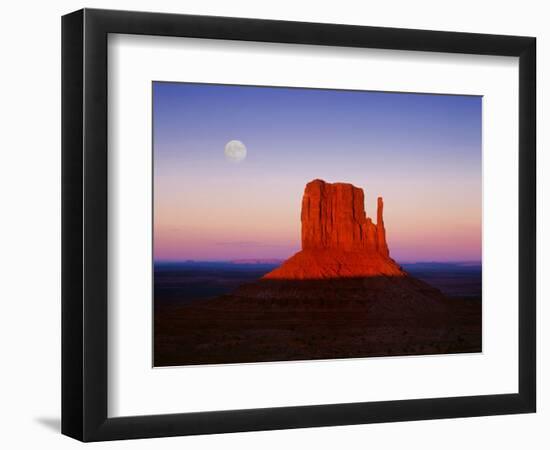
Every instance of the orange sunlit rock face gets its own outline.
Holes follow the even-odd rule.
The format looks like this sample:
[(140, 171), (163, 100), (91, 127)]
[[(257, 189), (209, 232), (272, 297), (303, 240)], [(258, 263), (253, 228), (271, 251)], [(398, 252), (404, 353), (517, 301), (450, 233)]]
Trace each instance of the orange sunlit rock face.
[(286, 261), (283, 265), (264, 276), (265, 279), (314, 279), (347, 278), (379, 276), (402, 276), (406, 274), (389, 256), (383, 217), (383, 199), (378, 197), (377, 223), (375, 225), (365, 212), (363, 190), (348, 183), (329, 183), (316, 179), (306, 185), (302, 201), (301, 221), (302, 225), (302, 250)]

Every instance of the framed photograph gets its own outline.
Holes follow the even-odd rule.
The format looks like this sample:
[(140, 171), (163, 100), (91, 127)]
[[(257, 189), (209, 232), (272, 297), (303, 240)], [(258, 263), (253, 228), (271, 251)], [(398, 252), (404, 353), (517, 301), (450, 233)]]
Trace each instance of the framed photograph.
[(536, 286), (535, 282), (536, 198), (536, 38), (310, 23), (83, 9), (62, 18), (62, 242), (62, 433), (83, 441), (93, 441), (536, 412)]

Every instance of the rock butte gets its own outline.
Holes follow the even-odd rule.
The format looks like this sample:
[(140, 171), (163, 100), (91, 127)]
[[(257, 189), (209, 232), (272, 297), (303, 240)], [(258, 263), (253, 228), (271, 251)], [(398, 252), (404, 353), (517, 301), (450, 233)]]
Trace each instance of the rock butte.
[(301, 220), (302, 250), (283, 263), (280, 267), (265, 275), (262, 279), (294, 279), (303, 280), (312, 279), (357, 278), (379, 276), (405, 276), (406, 274), (394, 260), (390, 258), (383, 218), (383, 200), (379, 196), (376, 225), (366, 214), (364, 204), (364, 194), (363, 190), (348, 183), (328, 183), (317, 178), (306, 185), (302, 201)]

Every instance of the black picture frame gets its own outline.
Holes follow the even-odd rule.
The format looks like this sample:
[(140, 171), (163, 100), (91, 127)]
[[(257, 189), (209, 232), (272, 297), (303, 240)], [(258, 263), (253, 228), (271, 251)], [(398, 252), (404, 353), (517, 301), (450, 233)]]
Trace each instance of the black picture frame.
[[(83, 441), (91, 441), (341, 425), (536, 412), (536, 72), (536, 38), (525, 37), (264, 20), (87, 9), (83, 9), (62, 17), (62, 433)], [(519, 383), (518, 392), (493, 395), (286, 407), (109, 418), (107, 414), (108, 383), (107, 378), (107, 192), (107, 38), (109, 33), (168, 36), (350, 47), (511, 56), (519, 57), (519, 292)]]

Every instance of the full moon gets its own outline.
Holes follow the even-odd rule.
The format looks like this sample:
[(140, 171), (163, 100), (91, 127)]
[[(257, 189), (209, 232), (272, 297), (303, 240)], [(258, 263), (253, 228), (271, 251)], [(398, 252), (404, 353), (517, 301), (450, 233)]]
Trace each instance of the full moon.
[(245, 145), (241, 141), (235, 140), (230, 140), (225, 146), (224, 152), (227, 159), (234, 162), (239, 162), (245, 159), (247, 154), (247, 150)]

